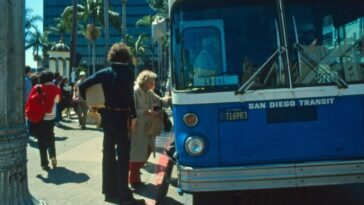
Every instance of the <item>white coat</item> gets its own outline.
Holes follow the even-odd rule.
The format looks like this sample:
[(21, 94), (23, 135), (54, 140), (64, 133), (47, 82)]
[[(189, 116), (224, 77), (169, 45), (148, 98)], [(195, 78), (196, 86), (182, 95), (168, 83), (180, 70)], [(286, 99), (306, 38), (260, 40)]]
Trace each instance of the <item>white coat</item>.
[(153, 109), (153, 105), (157, 104), (161, 104), (164, 100), (156, 94), (150, 90), (146, 91), (138, 86), (134, 86), (134, 97), (135, 105), (137, 116), (137, 121), (136, 128), (131, 134), (130, 162), (146, 162), (149, 156), (148, 153), (148, 148), (149, 146), (152, 152), (156, 151), (155, 150), (155, 136), (151, 136), (147, 134), (147, 127), (150, 123), (151, 117), (147, 113), (149, 109)]

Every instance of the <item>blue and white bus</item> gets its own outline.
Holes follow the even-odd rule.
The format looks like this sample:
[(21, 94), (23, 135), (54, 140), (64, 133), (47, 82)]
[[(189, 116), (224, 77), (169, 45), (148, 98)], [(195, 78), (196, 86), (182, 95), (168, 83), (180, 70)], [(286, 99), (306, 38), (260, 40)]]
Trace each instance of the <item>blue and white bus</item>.
[(176, 142), (179, 185), (182, 191), (192, 193), (196, 203), (200, 192), (300, 187), (360, 183), (364, 181), (364, 0), (359, 0), (170, 0), (170, 16), (172, 92), (175, 144)]

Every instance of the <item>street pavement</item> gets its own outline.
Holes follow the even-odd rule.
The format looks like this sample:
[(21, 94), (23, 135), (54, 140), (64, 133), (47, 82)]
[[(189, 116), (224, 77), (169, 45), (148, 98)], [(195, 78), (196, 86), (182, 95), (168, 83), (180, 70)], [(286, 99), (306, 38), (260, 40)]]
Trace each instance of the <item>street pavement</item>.
[[(39, 200), (43, 200), (50, 205), (93, 205), (116, 204), (105, 202), (104, 197), (101, 193), (102, 171), (101, 173), (102, 155), (102, 145), (103, 133), (101, 129), (93, 125), (88, 125), (86, 130), (82, 130), (78, 128), (78, 123), (76, 119), (70, 119), (66, 118), (66, 122), (62, 122), (60, 126), (55, 128), (57, 159), (58, 163), (56, 168), (49, 171), (45, 171), (41, 169), (38, 149), (36, 139), (30, 137), (28, 141), (27, 153), (28, 155), (28, 183), (29, 189), (33, 197)], [(148, 205), (159, 204), (175, 205), (184, 204), (191, 204), (191, 197), (177, 195), (175, 186), (170, 186), (167, 197), (164, 199), (157, 200), (160, 184), (162, 183), (165, 171), (165, 167), (168, 162), (168, 158), (163, 153), (164, 148), (172, 135), (169, 133), (162, 133), (157, 139), (157, 153), (155, 157), (151, 156), (146, 165), (142, 170), (142, 180), (147, 186), (140, 190), (136, 190), (134, 193), (135, 198), (144, 198)], [(176, 171), (175, 167), (172, 176), (172, 180), (176, 178)]]

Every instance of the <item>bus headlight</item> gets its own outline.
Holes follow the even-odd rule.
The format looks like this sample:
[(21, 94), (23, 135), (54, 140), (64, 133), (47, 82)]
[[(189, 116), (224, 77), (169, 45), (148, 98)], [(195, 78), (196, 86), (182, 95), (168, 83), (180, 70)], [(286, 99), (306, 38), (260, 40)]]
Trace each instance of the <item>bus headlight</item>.
[(203, 139), (203, 138), (196, 136), (192, 136), (188, 137), (185, 143), (185, 149), (189, 155), (193, 156), (197, 156), (202, 154), (204, 152), (205, 148), (205, 143)]
[(196, 114), (192, 113), (186, 113), (185, 115), (184, 113), (183, 120), (186, 125), (191, 127), (196, 125), (198, 122), (198, 118)]

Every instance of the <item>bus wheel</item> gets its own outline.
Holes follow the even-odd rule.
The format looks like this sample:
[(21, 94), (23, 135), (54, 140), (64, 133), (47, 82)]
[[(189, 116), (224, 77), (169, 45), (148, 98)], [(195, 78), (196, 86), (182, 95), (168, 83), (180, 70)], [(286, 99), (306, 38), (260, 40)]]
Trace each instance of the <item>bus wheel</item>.
[(204, 194), (200, 193), (193, 193), (192, 196), (193, 203), (191, 204), (195, 205), (198, 205), (203, 204), (202, 195)]
[(192, 194), (192, 197), (193, 205), (234, 205), (241, 204), (235, 196), (233, 191), (221, 191), (219, 192), (196, 192)]

